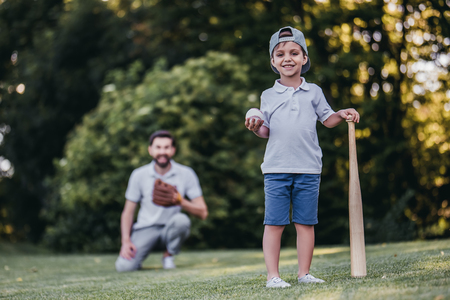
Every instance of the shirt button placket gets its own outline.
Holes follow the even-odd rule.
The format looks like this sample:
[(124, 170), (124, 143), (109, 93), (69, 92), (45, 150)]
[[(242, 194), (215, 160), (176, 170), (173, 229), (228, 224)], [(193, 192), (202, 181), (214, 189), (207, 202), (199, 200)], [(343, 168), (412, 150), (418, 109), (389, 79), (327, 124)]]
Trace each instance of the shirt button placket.
[(298, 100), (296, 96), (296, 91), (293, 91), (291, 98), (291, 110), (294, 111), (298, 111), (299, 109), (298, 104)]

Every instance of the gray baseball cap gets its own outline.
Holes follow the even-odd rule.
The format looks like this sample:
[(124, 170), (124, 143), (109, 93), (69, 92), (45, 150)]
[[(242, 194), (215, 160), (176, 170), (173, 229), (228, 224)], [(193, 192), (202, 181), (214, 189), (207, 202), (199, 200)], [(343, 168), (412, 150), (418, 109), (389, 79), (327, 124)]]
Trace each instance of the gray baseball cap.
[[(308, 54), (308, 52), (304, 35), (300, 30), (288, 26), (282, 28), (272, 35), (270, 42), (269, 50), (270, 58), (272, 58), (273, 50), (279, 43), (291, 41), (296, 43), (302, 47), (308, 57), (307, 63), (302, 67), (301, 75), (306, 72), (310, 69), (310, 60)], [(282, 31), (290, 31), (292, 34), (292, 36), (279, 37)], [(279, 74), (278, 70), (271, 64), (272, 69), (275, 73)]]

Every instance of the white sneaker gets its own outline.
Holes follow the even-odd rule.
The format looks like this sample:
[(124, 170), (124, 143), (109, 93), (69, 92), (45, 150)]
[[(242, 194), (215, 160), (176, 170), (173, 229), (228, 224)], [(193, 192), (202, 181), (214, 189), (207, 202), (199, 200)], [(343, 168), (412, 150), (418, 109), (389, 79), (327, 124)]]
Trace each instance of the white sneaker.
[(174, 262), (174, 257), (172, 256), (166, 256), (168, 257), (163, 257), (162, 261), (163, 269), (175, 269), (176, 267), (175, 263)]
[(271, 288), (282, 288), (288, 287), (292, 286), (288, 283), (287, 283), (280, 278), (278, 277), (273, 277), (271, 280), (267, 281), (266, 286), (266, 287)]
[(306, 274), (306, 275), (300, 278), (298, 278), (298, 282), (301, 283), (324, 283), (325, 281), (321, 279), (316, 278), (313, 276), (309, 274)]

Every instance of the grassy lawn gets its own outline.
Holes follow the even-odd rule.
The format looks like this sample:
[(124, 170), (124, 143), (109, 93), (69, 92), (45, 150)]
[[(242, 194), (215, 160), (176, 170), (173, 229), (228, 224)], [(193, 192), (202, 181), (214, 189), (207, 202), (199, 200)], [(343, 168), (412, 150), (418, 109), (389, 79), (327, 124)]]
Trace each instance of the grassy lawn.
[(365, 299), (450, 299), (450, 240), (398, 243), (368, 246), (366, 250), (368, 276), (362, 279), (355, 279), (350, 277), (350, 256), (348, 247), (316, 247), (311, 272), (316, 277), (324, 279), (326, 283), (318, 285), (296, 285), (296, 274), (297, 262), (295, 249), (283, 249), (280, 262), (281, 277), (294, 286), (286, 289), (265, 289), (265, 267), (261, 250), (230, 250), (191, 252), (184, 252), (176, 258), (178, 268), (174, 270), (161, 270), (160, 253), (153, 254), (145, 261), (144, 270), (130, 273), (117, 273), (113, 267), (117, 255), (56, 255), (27, 246), (0, 245), (0, 298), (15, 299)]

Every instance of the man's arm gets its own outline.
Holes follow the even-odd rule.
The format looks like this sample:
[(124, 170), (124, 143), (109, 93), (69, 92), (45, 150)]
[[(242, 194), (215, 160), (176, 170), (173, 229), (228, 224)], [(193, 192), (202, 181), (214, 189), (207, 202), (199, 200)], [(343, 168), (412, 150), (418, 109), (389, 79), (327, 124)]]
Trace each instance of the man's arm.
[(186, 199), (182, 198), (181, 203), (181, 205), (182, 209), (198, 218), (202, 220), (206, 219), (208, 215), (208, 209), (203, 197), (204, 196), (200, 196), (195, 198), (190, 201)]
[(120, 252), (120, 256), (128, 260), (135, 257), (136, 252), (136, 246), (131, 242), (130, 238), (132, 225), (133, 225), (134, 217), (135, 210), (137, 206), (137, 203), (132, 201), (126, 200), (125, 205), (123, 211), (121, 215), (121, 242), (122, 244)]

